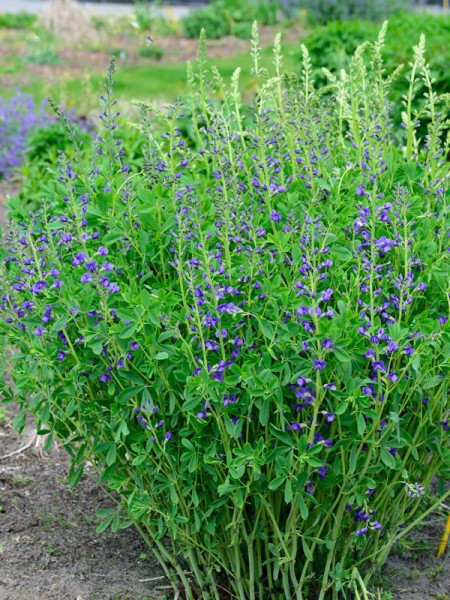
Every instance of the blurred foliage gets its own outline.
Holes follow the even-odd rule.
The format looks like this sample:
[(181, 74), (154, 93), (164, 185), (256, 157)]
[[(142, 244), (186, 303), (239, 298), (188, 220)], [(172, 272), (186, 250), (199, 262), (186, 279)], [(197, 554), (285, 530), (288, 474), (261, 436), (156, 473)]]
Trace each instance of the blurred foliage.
[(152, 7), (147, 3), (140, 0), (136, 0), (134, 16), (134, 23), (142, 32), (149, 31), (154, 26), (155, 17), (152, 11)]
[(394, 13), (399, 12), (412, 3), (405, 0), (300, 0), (298, 3), (300, 8), (307, 10), (308, 18), (311, 23), (316, 24), (324, 24), (333, 20), (362, 19), (375, 21), (379, 21)]
[(279, 3), (269, 0), (248, 0), (243, 2), (239, 0), (217, 0), (211, 5), (214, 7), (225, 12), (233, 23), (253, 22), (255, 19), (260, 26), (269, 25), (274, 25), (278, 22), (277, 15)]
[(20, 12), (16, 13), (8, 13), (0, 14), (0, 28), (15, 29), (33, 29), (37, 21), (37, 15), (31, 14), (24, 12)]
[(279, 3), (269, 0), (248, 0), (244, 2), (240, 0), (216, 0), (206, 7), (192, 12), (181, 19), (181, 28), (184, 35), (189, 38), (196, 38), (200, 35), (201, 29), (205, 29), (206, 37), (210, 39), (219, 39), (233, 32), (238, 37), (250, 38), (246, 31), (247, 25), (256, 20), (260, 26), (275, 25), (278, 21)]
[[(426, 37), (426, 58), (429, 63), (434, 79), (434, 89), (437, 94), (449, 92), (448, 66), (450, 62), (450, 16), (409, 13), (391, 16), (388, 27), (388, 35), (382, 53), (387, 73), (391, 74), (399, 64), (408, 65), (412, 52), (412, 47), (418, 44), (422, 32)], [(321, 84), (328, 80), (321, 67), (325, 67), (334, 74), (338, 74), (342, 68), (348, 70), (351, 58), (357, 47), (367, 40), (373, 42), (377, 39), (380, 26), (369, 21), (353, 20), (351, 21), (334, 21), (316, 29), (304, 41), (310, 55), (316, 80)], [(400, 100), (405, 91), (404, 77), (401, 73), (392, 84), (390, 98), (394, 103), (393, 117), (396, 124), (400, 124), (402, 107)], [(299, 52), (299, 64), (301, 61), (301, 53)]]
[(238, 22), (234, 24), (233, 31), (234, 35), (238, 38), (243, 39), (251, 39), (252, 24), (253, 23), (244, 21), (242, 22)]
[(55, 48), (55, 40), (48, 32), (41, 32), (40, 36), (35, 33), (30, 34), (27, 38), (28, 51), (24, 57), (24, 62), (27, 64), (39, 64), (52, 65), (61, 64), (62, 61)]
[(163, 57), (164, 53), (163, 49), (161, 47), (154, 44), (149, 44), (149, 45), (139, 48), (138, 53), (141, 57), (150, 59), (159, 60)]
[(208, 39), (219, 39), (227, 35), (231, 32), (231, 24), (224, 10), (218, 10), (215, 6), (211, 5), (210, 6), (198, 9), (188, 14), (182, 18), (180, 22), (183, 35), (188, 38), (194, 39), (198, 38), (203, 28)]

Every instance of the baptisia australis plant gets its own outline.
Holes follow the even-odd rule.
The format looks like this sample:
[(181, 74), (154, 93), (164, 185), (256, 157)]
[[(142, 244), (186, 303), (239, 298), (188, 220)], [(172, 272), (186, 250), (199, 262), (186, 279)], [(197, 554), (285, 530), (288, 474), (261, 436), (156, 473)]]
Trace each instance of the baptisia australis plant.
[[(443, 141), (449, 98), (435, 96), (424, 57), (424, 39), (417, 45), (404, 97), (404, 141), (398, 146), (391, 132), (389, 86), (397, 73), (384, 73), (381, 52), (387, 26), (383, 26), (378, 42), (358, 47), (350, 67), (324, 89), (315, 88), (306, 47), (301, 76), (283, 74), (279, 35), (275, 42), (273, 73), (262, 69), (256, 25), (251, 46), (258, 89), (250, 109), (241, 108), (238, 68), (227, 91), (218, 70), (207, 73), (203, 37), (198, 60), (188, 71), (191, 94), (164, 112), (142, 104), (140, 122), (145, 158), (140, 170), (130, 169), (122, 147), (112, 92), (114, 63), (110, 66), (102, 99), (102, 127), (93, 156), (81, 155), (70, 121), (60, 114), (75, 145), (75, 160), (60, 159), (56, 196), (27, 218), (10, 226), (1, 274), (1, 329), (3, 370), (10, 373), (15, 386), (3, 385), (4, 400), (17, 399), (23, 410), (14, 423), (22, 430), (27, 410), (35, 414), (39, 432), (61, 442), (72, 458), (69, 482), (76, 485), (85, 470), (118, 502), (117, 510), (102, 510), (99, 531), (135, 525), (162, 566), (169, 581), (185, 598), (257, 600), (365, 597), (372, 573), (382, 565), (393, 545), (450, 494), (443, 489), (443, 478), (449, 474), (449, 286), (448, 141)], [(414, 99), (419, 77), (427, 85), (427, 106), (420, 119), (429, 124), (426, 139), (418, 138)], [(424, 499), (436, 474), (440, 476), (439, 495), (424, 512)], [(180, 124), (189, 111), (195, 140), (184, 138)]]

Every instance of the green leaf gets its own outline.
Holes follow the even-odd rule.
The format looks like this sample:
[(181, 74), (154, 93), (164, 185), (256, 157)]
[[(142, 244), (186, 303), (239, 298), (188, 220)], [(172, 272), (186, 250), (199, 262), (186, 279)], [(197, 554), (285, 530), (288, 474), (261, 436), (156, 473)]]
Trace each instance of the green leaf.
[(407, 446), (412, 448), (414, 447), (414, 443), (412, 438), (408, 432), (402, 429), (400, 429), (400, 437), (406, 442)]
[(384, 448), (381, 448), (381, 458), (384, 464), (390, 468), (393, 469), (395, 468), (395, 460), (393, 456)]
[(259, 418), (261, 425), (265, 426), (268, 422), (270, 417), (270, 398), (266, 398), (263, 402), (259, 415)]
[(422, 387), (424, 388), (422, 389), (429, 389), (435, 387), (440, 384), (444, 381), (444, 377), (438, 375), (433, 377), (429, 380), (424, 383)]
[(336, 415), (340, 415), (345, 413), (349, 405), (348, 402), (343, 401), (334, 411)]
[(261, 330), (263, 334), (267, 339), (272, 340), (274, 334), (274, 330), (273, 325), (266, 319), (262, 318), (260, 319), (259, 320), (259, 325)]
[(191, 441), (185, 438), (182, 438), (181, 442), (183, 446), (192, 452), (195, 452), (195, 448)]
[(167, 359), (169, 356), (170, 355), (166, 352), (164, 351), (156, 354), (154, 358), (159, 361)]
[(107, 466), (109, 466), (115, 462), (116, 458), (116, 445), (114, 444), (112, 444), (106, 456), (106, 462)]
[(145, 388), (142, 386), (132, 386), (134, 387), (129, 387), (122, 391), (118, 397), (119, 404), (120, 403), (124, 403), (142, 391)]
[(344, 247), (337, 247), (333, 249), (342, 261), (347, 261), (351, 259), (352, 258), (352, 254), (351, 252), (348, 248)]
[(25, 411), (20, 413), (15, 416), (12, 423), (14, 428), (21, 430), (24, 428), (26, 421), (27, 414)]
[(50, 417), (51, 411), (50, 403), (46, 402), (48, 403), (43, 404), (40, 409), (39, 412), (39, 419), (41, 424), (43, 424), (47, 423)]
[(81, 479), (83, 473), (84, 467), (83, 463), (76, 471), (73, 466), (70, 470), (68, 480), (70, 487), (74, 487), (78, 484)]
[(354, 473), (356, 466), (356, 464), (357, 444), (354, 444), (351, 451), (349, 459), (349, 472), (350, 474)]
[(351, 359), (350, 355), (347, 352), (340, 348), (334, 348), (333, 351), (334, 354), (338, 360), (339, 361), (343, 363), (349, 362)]
[(200, 404), (201, 400), (197, 397), (193, 397), (193, 398), (188, 399), (184, 402), (182, 406), (182, 410), (186, 412), (189, 412)]
[(366, 423), (364, 417), (362, 413), (359, 413), (357, 419), (357, 427), (359, 435), (361, 436), (363, 435), (366, 428)]
[(103, 348), (103, 343), (101, 342), (97, 342), (91, 346), (93, 353), (97, 355), (101, 355)]
[(322, 466), (323, 462), (319, 459), (315, 457), (308, 457), (308, 463), (313, 467), (317, 467), (315, 468)]
[(107, 508), (103, 509), (99, 509), (96, 513), (97, 518), (102, 519), (103, 519), (108, 516), (113, 515), (114, 515), (116, 511), (114, 509), (110, 508)]
[(285, 503), (289, 504), (292, 501), (293, 495), (292, 485), (290, 479), (288, 479), (287, 478), (285, 487), (284, 496)]
[(229, 495), (240, 487), (238, 484), (225, 483), (220, 485), (217, 488), (219, 495), (223, 496), (224, 495)]
[(302, 536), (302, 545), (304, 553), (308, 560), (311, 561), (313, 560), (313, 556), (307, 544), (305, 539)]
[(286, 478), (285, 476), (281, 476), (275, 478), (270, 482), (268, 486), (271, 491), (274, 491), (280, 487), (285, 480)]
[(132, 371), (127, 371), (121, 368), (118, 372), (121, 378), (126, 379), (126, 380), (141, 386), (145, 385), (145, 382), (143, 378), (138, 374)]
[(111, 466), (107, 467), (103, 473), (101, 474), (100, 479), (101, 482), (108, 481), (112, 475), (114, 475), (117, 471), (119, 467), (119, 464), (115, 461)]
[(116, 532), (118, 530), (120, 522), (120, 518), (118, 513), (116, 513), (111, 523), (111, 528), (112, 532)]
[(111, 522), (114, 517), (112, 516), (110, 516), (100, 523), (96, 529), (97, 534), (98, 533), (101, 533), (107, 529)]
[(298, 506), (299, 506), (300, 514), (303, 520), (307, 520), (309, 513), (309, 511), (302, 494), (299, 494), (297, 498)]
[(134, 314), (130, 312), (122, 310), (123, 309), (116, 309), (116, 314), (118, 318), (124, 321), (130, 321), (130, 324), (134, 322), (136, 318)]
[(132, 337), (136, 330), (138, 325), (135, 323), (133, 323), (123, 328), (119, 336), (120, 339), (127, 339)]

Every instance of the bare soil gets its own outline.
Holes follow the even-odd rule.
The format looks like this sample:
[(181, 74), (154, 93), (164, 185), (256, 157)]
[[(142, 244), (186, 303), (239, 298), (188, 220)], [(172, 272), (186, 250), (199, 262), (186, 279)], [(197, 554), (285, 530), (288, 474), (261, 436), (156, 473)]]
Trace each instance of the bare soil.
[(161, 600), (163, 592), (157, 587), (165, 584), (164, 580), (149, 582), (143, 580), (160, 576), (162, 571), (152, 559), (146, 558), (147, 549), (136, 530), (131, 528), (113, 533), (97, 534), (95, 530), (99, 522), (95, 515), (97, 510), (114, 506), (93, 481), (86, 475), (76, 489), (71, 489), (67, 482), (68, 469), (65, 451), (57, 447), (46, 453), (36, 446), (32, 416), (20, 439), (8, 420), (0, 429), (0, 458), (31, 443), (27, 449), (0, 461), (0, 600), (143, 600)]

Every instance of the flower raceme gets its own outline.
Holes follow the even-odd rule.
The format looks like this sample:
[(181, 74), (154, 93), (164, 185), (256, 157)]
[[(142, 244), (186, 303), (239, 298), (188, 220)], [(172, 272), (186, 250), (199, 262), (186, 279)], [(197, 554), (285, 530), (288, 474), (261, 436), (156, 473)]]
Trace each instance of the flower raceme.
[[(409, 137), (416, 120), (412, 112), (413, 80), (405, 100), (406, 144), (395, 144), (390, 121), (389, 82), (382, 70), (383, 26), (378, 43), (357, 49), (349, 75), (331, 76), (328, 90), (315, 90), (306, 48), (301, 78), (282, 74), (279, 37), (275, 42), (275, 76), (268, 79), (261, 69), (256, 27), (253, 31), (252, 52), (259, 89), (250, 108), (242, 110), (236, 71), (228, 95), (216, 73), (212, 84), (219, 98), (204, 95), (209, 83), (202, 38), (197, 66), (188, 70), (191, 94), (164, 113), (142, 105), (139, 126), (144, 150), (144, 165), (129, 167), (118, 133), (118, 117), (112, 96), (114, 63), (107, 74), (101, 119), (103, 128), (89, 159), (76, 152), (74, 161), (60, 160), (56, 195), (26, 220), (10, 224), (1, 276), (1, 328), (4, 370), (10, 370), (23, 412), (15, 423), (22, 428), (26, 409), (36, 413), (39, 431), (60, 438), (72, 456), (70, 483), (79, 481), (86, 461), (92, 464), (101, 482), (122, 495), (117, 510), (107, 512), (99, 530), (136, 524), (176, 589), (181, 584), (187, 597), (219, 598), (223, 587), (242, 600), (294, 598), (299, 600), (366, 585), (393, 545), (419, 518), (422, 499), (435, 475), (448, 476), (449, 249), (447, 148), (442, 142), (446, 104), (429, 90), (427, 138)], [(415, 72), (429, 83), (423, 40), (415, 49)], [(189, 113), (193, 135), (189, 139), (180, 125)], [(165, 535), (173, 540), (172, 552), (161, 541)], [(71, 137), (71, 123), (60, 113)], [(186, 564), (193, 575), (190, 581), (183, 570)], [(6, 400), (14, 394), (4, 385)]]

